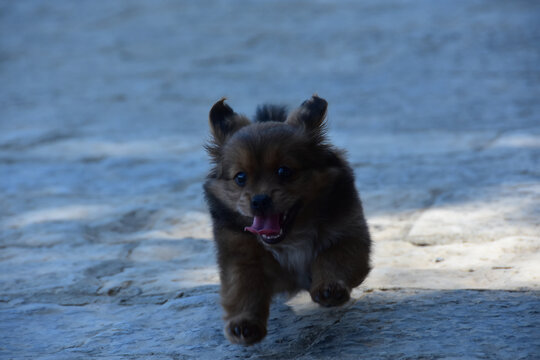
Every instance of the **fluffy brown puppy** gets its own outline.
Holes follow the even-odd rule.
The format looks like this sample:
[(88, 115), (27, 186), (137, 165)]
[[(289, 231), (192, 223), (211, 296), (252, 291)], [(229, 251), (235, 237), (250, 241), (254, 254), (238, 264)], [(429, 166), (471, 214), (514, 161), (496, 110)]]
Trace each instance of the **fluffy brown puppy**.
[(254, 122), (234, 112), (222, 99), (213, 106), (209, 115), (210, 125), (213, 138), (207, 149), (214, 165), (204, 185), (205, 194), (213, 222), (213, 231), (217, 246), (217, 258), (220, 270), (222, 305), (225, 311), (225, 334), (231, 342), (249, 345), (259, 341), (265, 336), (270, 303), (273, 295), (282, 292), (294, 293), (303, 289), (309, 291), (313, 300), (323, 306), (340, 306), (349, 300), (351, 289), (359, 285), (370, 271), (369, 258), (371, 242), (360, 199), (354, 184), (354, 174), (341, 152), (328, 143), (325, 136), (325, 121), (327, 102), (318, 96), (314, 96), (288, 115), (284, 107), (268, 105), (259, 108)]

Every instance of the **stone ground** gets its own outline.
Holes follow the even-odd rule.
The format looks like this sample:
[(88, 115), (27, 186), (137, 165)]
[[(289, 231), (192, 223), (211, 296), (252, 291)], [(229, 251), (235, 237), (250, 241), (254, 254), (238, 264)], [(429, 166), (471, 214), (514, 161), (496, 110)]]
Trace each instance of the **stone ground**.
[[(421, 0), (313, 1), (288, 0), (249, 2), (233, 1), (16, 1), (2, 0), (0, 10), (0, 358), (81, 359), (95, 358), (204, 359), (250, 358), (255, 359), (365, 358), (370, 359), (539, 359), (540, 346), (540, 1)], [(295, 106), (315, 92), (329, 100), (330, 137), (349, 153), (375, 242), (374, 269), (369, 279), (353, 292), (353, 300), (341, 309), (320, 309), (304, 293), (292, 299), (277, 299), (272, 308), (268, 338), (248, 349), (230, 344), (223, 338), (217, 276), (208, 215), (201, 194), (201, 185), (209, 164), (201, 146), (207, 137), (207, 112), (222, 95), (239, 111), (252, 115), (258, 102), (273, 101)]]

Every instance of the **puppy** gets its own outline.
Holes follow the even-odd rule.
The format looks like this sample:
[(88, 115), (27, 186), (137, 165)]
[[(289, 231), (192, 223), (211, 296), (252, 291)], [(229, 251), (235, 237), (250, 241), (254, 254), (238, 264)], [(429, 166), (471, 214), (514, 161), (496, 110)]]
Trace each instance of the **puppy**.
[(351, 290), (363, 282), (370, 270), (369, 258), (371, 242), (360, 199), (354, 184), (354, 174), (341, 152), (328, 143), (325, 134), (326, 100), (314, 95), (290, 114), (283, 107), (267, 105), (258, 108), (254, 122), (236, 113), (221, 99), (210, 110), (209, 117), (212, 139), (206, 148), (214, 164), (203, 187), (213, 223), (213, 231), (217, 247), (217, 259), (220, 271), (222, 305), (225, 311), (225, 335), (231, 342), (247, 345), (257, 342), (265, 337), (271, 299), (274, 294), (284, 292), (292, 294), (300, 290), (308, 290), (313, 301), (327, 307), (341, 305), (349, 300)]

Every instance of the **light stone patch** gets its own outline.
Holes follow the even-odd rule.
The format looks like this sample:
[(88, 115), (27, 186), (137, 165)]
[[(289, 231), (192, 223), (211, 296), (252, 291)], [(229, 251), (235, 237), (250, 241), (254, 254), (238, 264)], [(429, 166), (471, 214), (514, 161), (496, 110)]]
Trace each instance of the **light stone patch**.
[(529, 183), (487, 188), (463, 188), (440, 198), (422, 214), (412, 227), (407, 237), (407, 241), (417, 245), (425, 245), (444, 244), (456, 242), (489, 242), (511, 236), (537, 236), (540, 232), (540, 185), (536, 183)]

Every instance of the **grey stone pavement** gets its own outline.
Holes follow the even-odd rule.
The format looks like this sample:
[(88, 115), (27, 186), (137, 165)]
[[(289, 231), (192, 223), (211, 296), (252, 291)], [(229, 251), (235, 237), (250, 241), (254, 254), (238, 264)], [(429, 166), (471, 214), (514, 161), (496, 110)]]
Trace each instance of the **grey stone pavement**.
[[(0, 0), (0, 359), (229, 359), (233, 358), (268, 359), (540, 359), (540, 1), (455, 0), (277, 1), (66, 1)], [(217, 276), (209, 220), (200, 188), (209, 165), (202, 146), (208, 135), (207, 114), (211, 104), (224, 95), (236, 110), (251, 115), (258, 103), (269, 101), (295, 106), (315, 92), (329, 101), (330, 138), (349, 152), (375, 243), (372, 274), (353, 294), (353, 300), (343, 308), (320, 309), (306, 295), (276, 299), (271, 312), (268, 337), (260, 344), (246, 348), (230, 344), (223, 338)]]

